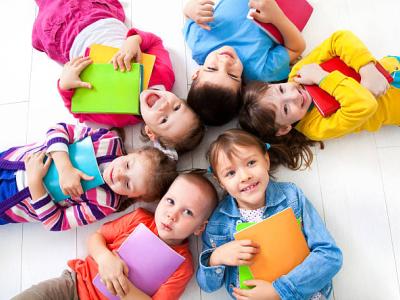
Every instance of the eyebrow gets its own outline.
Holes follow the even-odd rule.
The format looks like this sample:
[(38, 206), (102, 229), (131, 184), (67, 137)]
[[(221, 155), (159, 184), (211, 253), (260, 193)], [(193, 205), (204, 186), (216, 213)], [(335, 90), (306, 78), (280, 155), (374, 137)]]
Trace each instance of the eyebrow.
[[(239, 83), (241, 83), (241, 79), (237, 78), (233, 78), (232, 76), (227, 73), (228, 77), (233, 80)], [(217, 70), (211, 70), (207, 68), (204, 68), (203, 70), (204, 72), (208, 72), (212, 73), (213, 72), (217, 72)]]

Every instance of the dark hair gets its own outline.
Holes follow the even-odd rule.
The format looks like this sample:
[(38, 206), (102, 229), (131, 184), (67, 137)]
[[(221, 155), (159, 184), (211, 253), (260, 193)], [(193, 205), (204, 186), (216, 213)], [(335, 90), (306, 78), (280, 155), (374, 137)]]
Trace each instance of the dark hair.
[(285, 135), (277, 136), (276, 134), (280, 127), (275, 121), (276, 116), (273, 108), (266, 107), (259, 104), (261, 99), (265, 94), (269, 87), (268, 83), (258, 81), (254, 81), (247, 84), (244, 94), (244, 103), (239, 113), (239, 125), (245, 130), (257, 136), (262, 140), (273, 145), (273, 148), (280, 153), (279, 158), (280, 162), (289, 168), (295, 170), (300, 169), (304, 163), (306, 168), (311, 165), (313, 158), (313, 153), (310, 147), (318, 143), (321, 149), (325, 148), (323, 142), (310, 140), (300, 132), (293, 128)]
[[(231, 88), (223, 87), (210, 83), (200, 83), (197, 77), (192, 83), (187, 98), (187, 103), (200, 117), (204, 124), (214, 126), (222, 125), (228, 122), (236, 116), (242, 103), (242, 86), (236, 91)], [(243, 86), (243, 79), (242, 81), (241, 80)]]
[[(148, 193), (139, 199), (142, 201), (151, 202), (159, 199), (165, 194), (169, 187), (178, 175), (178, 173), (176, 169), (177, 163), (176, 161), (171, 159), (160, 150), (150, 146), (146, 146), (141, 148), (134, 151), (134, 152), (139, 153), (144, 153), (151, 162), (151, 166), (148, 171), (148, 174), (150, 174), (151, 180), (147, 183), (147, 187)], [(129, 198), (123, 201), (122, 201), (117, 211), (123, 211), (133, 203), (136, 199)]]

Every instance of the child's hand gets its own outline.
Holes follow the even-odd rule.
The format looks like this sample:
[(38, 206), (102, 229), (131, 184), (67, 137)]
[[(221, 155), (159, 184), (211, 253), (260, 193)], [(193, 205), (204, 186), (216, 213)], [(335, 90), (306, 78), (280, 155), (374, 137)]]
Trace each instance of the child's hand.
[(138, 35), (134, 35), (127, 38), (120, 49), (113, 57), (111, 61), (113, 63), (115, 71), (119, 68), (122, 73), (126, 70), (129, 71), (131, 70), (131, 62), (140, 62), (142, 54), (141, 50), (140, 45), (142, 41), (141, 37)]
[(81, 81), (80, 77), (79, 77), (81, 73), (88, 65), (92, 63), (91, 57), (78, 57), (73, 59), (64, 65), (60, 78), (59, 85), (61, 89), (66, 90), (74, 89), (79, 87), (91, 89), (92, 87), (90, 83), (85, 82)]
[(238, 300), (280, 300), (280, 297), (273, 287), (271, 283), (263, 280), (250, 280), (243, 282), (249, 286), (254, 286), (254, 288), (248, 290), (236, 288), (233, 289), (233, 296)]
[(86, 180), (91, 180), (95, 177), (87, 175), (81, 171), (75, 168), (71, 165), (71, 166), (65, 168), (59, 171), (59, 182), (62, 192), (66, 195), (68, 195), (72, 197), (78, 197), (83, 194), (83, 190), (80, 181), (81, 179)]
[(214, 9), (213, 8), (214, 2), (211, 0), (191, 0), (186, 3), (184, 9), (184, 13), (187, 18), (192, 19), (196, 23), (202, 28), (206, 30), (211, 30), (211, 27), (207, 23), (214, 21), (213, 13)]
[(379, 97), (385, 94), (390, 85), (382, 73), (378, 70), (373, 62), (372, 62), (365, 65), (359, 69), (359, 71), (361, 78), (361, 84), (371, 92), (375, 97)]
[(46, 175), (51, 162), (51, 158), (49, 156), (44, 164), (43, 159), (44, 161), (45, 155), (45, 154), (44, 150), (39, 152), (33, 153), (26, 156), (24, 160), (25, 168), (27, 176), (28, 186), (36, 185), (38, 184), (42, 184), (43, 177)]
[(318, 64), (314, 63), (312, 64), (305, 65), (297, 72), (297, 76), (293, 78), (295, 82), (305, 85), (311, 85), (315, 84), (318, 85), (323, 78), (329, 74), (329, 73), (323, 70)]
[(258, 253), (258, 245), (250, 240), (235, 240), (220, 246), (215, 249), (212, 254), (209, 261), (210, 266), (223, 265), (233, 266), (246, 265), (251, 265), (254, 255)]
[(285, 16), (284, 14), (278, 5), (275, 0), (250, 0), (249, 2), (249, 6), (252, 11), (250, 12), (250, 16), (257, 20), (261, 22), (274, 24), (278, 19), (283, 17)]
[(129, 290), (129, 281), (127, 278), (129, 270), (127, 266), (124, 261), (120, 259), (117, 253), (107, 251), (99, 257), (97, 261), (98, 265), (99, 274), (102, 282), (106, 285), (107, 289), (114, 295), (121, 297), (125, 296)]

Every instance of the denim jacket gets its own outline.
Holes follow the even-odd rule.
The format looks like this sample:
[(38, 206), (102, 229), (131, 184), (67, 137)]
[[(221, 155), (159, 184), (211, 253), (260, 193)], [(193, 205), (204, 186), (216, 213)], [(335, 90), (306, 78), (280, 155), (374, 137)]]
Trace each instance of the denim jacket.
[[(293, 209), (296, 218), (302, 220), (302, 230), (310, 250), (308, 257), (299, 265), (287, 274), (280, 277), (272, 283), (274, 288), (283, 300), (288, 299), (308, 299), (319, 290), (327, 299), (332, 292), (332, 279), (342, 266), (342, 253), (327, 230), (316, 210), (298, 187), (292, 183), (275, 182), (270, 180), (266, 194), (266, 207), (263, 217), (267, 218), (289, 207)], [(199, 258), (199, 267), (197, 271), (197, 280), (200, 287), (207, 292), (214, 292), (224, 284), (232, 298), (233, 287), (237, 285), (238, 271), (237, 267), (221, 265), (217, 266), (209, 266), (209, 258), (215, 248), (233, 240), (236, 224), (242, 221), (235, 199), (228, 194), (212, 214), (202, 238), (203, 242), (203, 249)]]

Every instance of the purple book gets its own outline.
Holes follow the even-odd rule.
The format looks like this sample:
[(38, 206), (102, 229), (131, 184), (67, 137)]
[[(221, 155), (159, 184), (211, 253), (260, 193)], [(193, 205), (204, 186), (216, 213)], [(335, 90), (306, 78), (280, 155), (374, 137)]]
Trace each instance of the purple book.
[[(122, 244), (117, 251), (120, 257), (127, 265), (129, 269), (129, 273), (128, 278), (136, 287), (151, 297), (159, 288), (177, 269), (183, 262), (185, 258), (171, 248), (141, 222)], [(99, 274), (94, 277), (93, 283), (99, 291), (109, 299), (119, 299), (119, 297), (112, 295), (107, 289), (105, 285), (101, 282)]]

